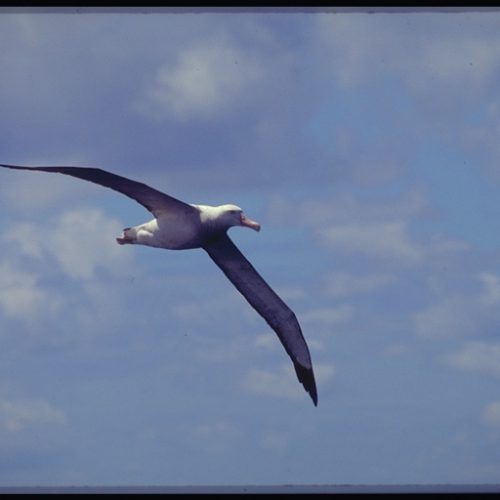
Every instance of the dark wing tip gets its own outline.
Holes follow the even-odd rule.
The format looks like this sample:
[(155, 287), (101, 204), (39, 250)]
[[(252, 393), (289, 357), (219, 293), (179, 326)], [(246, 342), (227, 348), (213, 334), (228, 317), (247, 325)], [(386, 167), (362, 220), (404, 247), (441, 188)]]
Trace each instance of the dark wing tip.
[(314, 375), (312, 368), (306, 368), (299, 364), (294, 361), (294, 365), (298, 379), (305, 389), (309, 394), (315, 406), (318, 406), (318, 401), (317, 390)]

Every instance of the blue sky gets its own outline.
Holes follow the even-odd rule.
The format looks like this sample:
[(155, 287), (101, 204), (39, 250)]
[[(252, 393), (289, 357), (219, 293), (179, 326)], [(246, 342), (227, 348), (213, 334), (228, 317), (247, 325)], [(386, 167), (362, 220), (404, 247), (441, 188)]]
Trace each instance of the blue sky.
[(182, 12), (163, 11), (16, 11), (0, 9), (0, 163), (97, 166), (144, 182), (184, 201), (209, 204), (236, 203), (263, 226), (260, 233), (234, 228), (230, 236), (297, 315), (311, 350), (318, 385), (319, 405), (316, 409), (295, 377), (291, 363), (274, 334), (202, 251), (169, 252), (114, 243), (122, 228), (148, 220), (150, 214), (126, 197), (95, 185), (58, 175), (1, 170), (0, 192), (0, 485), (186, 485), (261, 484), (500, 483), (500, 140), (500, 13), (496, 11), (367, 13), (353, 10)]

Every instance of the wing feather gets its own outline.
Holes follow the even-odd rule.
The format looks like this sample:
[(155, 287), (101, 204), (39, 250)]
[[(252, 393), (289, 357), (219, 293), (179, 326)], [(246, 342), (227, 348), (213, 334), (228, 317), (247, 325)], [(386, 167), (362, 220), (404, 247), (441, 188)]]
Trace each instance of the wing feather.
[(299, 380), (310, 395), (315, 405), (317, 405), (317, 392), (309, 349), (301, 331), (300, 326), (294, 313), (264, 280), (231, 240), (228, 235), (224, 234), (207, 244), (203, 247), (212, 259), (250, 304), (265, 320), (278, 336), (286, 351), (292, 360)]
[(196, 209), (190, 205), (174, 198), (144, 184), (98, 168), (59, 166), (43, 166), (35, 167), (0, 164), (0, 166), (12, 169), (60, 173), (78, 178), (104, 186), (119, 192), (133, 199), (143, 206), (157, 217), (163, 211), (175, 210), (187, 213), (195, 213)]

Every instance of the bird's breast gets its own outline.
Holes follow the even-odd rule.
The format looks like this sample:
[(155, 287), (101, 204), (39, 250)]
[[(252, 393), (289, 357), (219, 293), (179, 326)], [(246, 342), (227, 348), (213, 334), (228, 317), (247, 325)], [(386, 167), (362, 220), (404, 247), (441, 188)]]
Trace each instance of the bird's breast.
[(168, 249), (187, 249), (200, 247), (202, 244), (201, 225), (193, 218), (181, 216), (174, 214), (164, 214), (146, 223), (138, 226), (137, 237), (137, 243), (150, 246)]

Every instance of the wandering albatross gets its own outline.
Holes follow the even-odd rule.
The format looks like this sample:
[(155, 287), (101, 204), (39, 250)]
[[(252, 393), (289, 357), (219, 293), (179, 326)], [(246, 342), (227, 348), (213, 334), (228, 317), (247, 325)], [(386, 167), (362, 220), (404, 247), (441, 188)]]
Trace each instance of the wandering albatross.
[(184, 249), (203, 248), (238, 290), (276, 333), (292, 361), (298, 378), (316, 405), (318, 400), (314, 375), (309, 350), (294, 312), (290, 309), (257, 272), (228, 236), (227, 231), (231, 226), (243, 226), (259, 231), (259, 224), (245, 216), (241, 208), (232, 204), (212, 206), (185, 203), (144, 184), (97, 168), (65, 166), (20, 166), (0, 164), (1, 168), (60, 173), (95, 183), (119, 192), (135, 200), (154, 215), (154, 219), (143, 224), (124, 229), (122, 235), (115, 240), (120, 244), (137, 244), (168, 249)]

